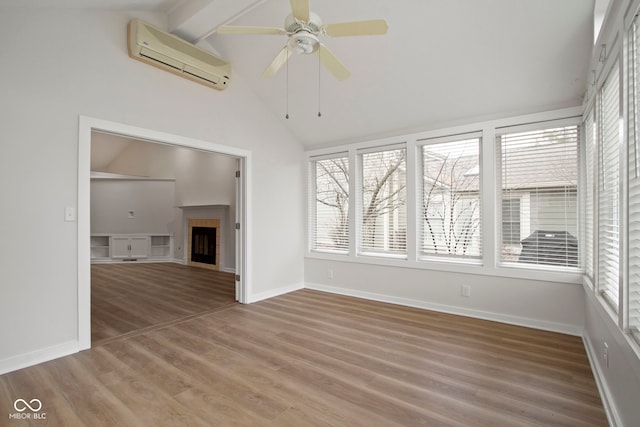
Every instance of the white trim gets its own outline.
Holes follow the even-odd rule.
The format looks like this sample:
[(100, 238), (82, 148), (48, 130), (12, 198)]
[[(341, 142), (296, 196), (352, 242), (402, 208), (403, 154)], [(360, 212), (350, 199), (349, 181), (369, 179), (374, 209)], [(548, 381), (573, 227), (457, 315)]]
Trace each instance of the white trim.
[(552, 128), (559, 127), (566, 127), (570, 126), (581, 125), (583, 117), (582, 114), (564, 117), (561, 117), (554, 119), (542, 121), (534, 121), (522, 124), (518, 124), (496, 127), (496, 136), (502, 136), (507, 134), (531, 132), (542, 131)]
[(473, 131), (456, 134), (449, 134), (441, 136), (420, 139), (416, 139), (415, 143), (417, 147), (420, 147), (426, 145), (438, 144), (450, 142), (456, 142), (479, 139), (482, 140), (483, 134), (482, 130), (476, 130), (478, 131)]
[(248, 303), (253, 303), (257, 302), (282, 295), (299, 290), (304, 289), (305, 287), (304, 283), (296, 283), (278, 288), (252, 295), (252, 297)]
[(344, 288), (330, 286), (314, 283), (306, 283), (304, 288), (315, 290), (376, 301), (440, 312), (457, 315), (498, 322), (511, 325), (527, 327), (548, 331), (562, 333), (574, 336), (583, 336), (583, 328), (575, 325), (547, 321), (497, 313), (470, 309), (418, 300)]
[(80, 350), (78, 341), (74, 340), (41, 349), (27, 353), (22, 354), (9, 357), (0, 361), (0, 375), (27, 367), (45, 362), (76, 353)]
[(91, 136), (92, 131), (122, 135), (155, 143), (179, 146), (236, 157), (241, 159), (244, 189), (243, 212), (245, 218), (242, 250), (245, 258), (235, 262), (241, 265), (243, 280), (239, 283), (242, 287), (240, 303), (248, 303), (252, 298), (251, 267), (251, 232), (252, 174), (251, 151), (207, 141), (199, 140), (187, 137), (79, 115), (78, 146), (78, 209), (77, 213), (78, 241), (78, 335), (77, 351), (91, 348), (91, 313), (90, 302), (91, 298), (90, 259), (90, 184)]

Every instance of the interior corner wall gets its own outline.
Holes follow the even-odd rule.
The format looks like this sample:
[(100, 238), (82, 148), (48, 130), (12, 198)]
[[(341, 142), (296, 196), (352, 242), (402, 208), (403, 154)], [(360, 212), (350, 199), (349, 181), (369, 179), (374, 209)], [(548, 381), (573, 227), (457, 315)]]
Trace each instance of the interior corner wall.
[[(216, 91), (127, 57), (127, 22), (135, 16), (116, 11), (88, 9), (77, 10), (8, 7), (0, 5), (0, 63), (13, 65), (0, 67), (0, 111), (3, 121), (0, 131), (3, 151), (0, 157), (0, 179), (4, 200), (13, 208), (4, 210), (0, 227), (0, 302), (0, 373), (69, 353), (78, 348), (78, 229), (76, 221), (65, 221), (65, 207), (78, 207), (78, 116), (86, 116), (239, 148), (251, 152), (252, 193), (251, 204), (256, 214), (252, 216), (250, 245), (252, 292), (262, 293), (303, 283), (304, 223), (304, 156), (302, 146), (262, 104), (236, 74), (226, 91)], [(163, 25), (162, 15), (144, 15), (145, 19), (156, 25)]]

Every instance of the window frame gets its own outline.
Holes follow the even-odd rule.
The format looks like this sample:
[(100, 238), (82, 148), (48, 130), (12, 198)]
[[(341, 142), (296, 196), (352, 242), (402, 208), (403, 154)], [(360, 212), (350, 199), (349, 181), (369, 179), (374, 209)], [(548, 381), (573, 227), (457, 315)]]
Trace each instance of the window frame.
[[(484, 253), (484, 216), (483, 163), (483, 139), (482, 132), (471, 132), (416, 140), (416, 160), (418, 164), (416, 171), (417, 202), (416, 231), (418, 261), (443, 261), (474, 264), (482, 264)], [(477, 195), (472, 196), (478, 211), (478, 219), (477, 230), (479, 242), (479, 255), (471, 255), (444, 253), (437, 253), (425, 251), (424, 211), (425, 193), (424, 183), (425, 179), (424, 163), (425, 147), (449, 144), (459, 144), (472, 142), (477, 144), (477, 159), (478, 169), (477, 173), (478, 183)], [(456, 222), (453, 217), (458, 214), (453, 214), (447, 220)], [(447, 218), (446, 212), (444, 218), (440, 218), (445, 225)], [(463, 201), (467, 198), (458, 199)]]
[[(500, 128), (532, 123), (546, 122), (565, 119), (580, 125), (582, 114), (582, 107), (572, 107), (486, 121), (450, 127), (344, 144), (329, 145), (323, 148), (311, 148), (304, 154), (307, 159), (319, 156), (341, 153), (348, 153), (350, 170), (352, 174), (350, 181), (350, 248), (348, 254), (323, 253), (307, 249), (304, 257), (329, 262), (345, 262), (368, 265), (471, 274), (492, 277), (499, 277), (538, 281), (581, 285), (583, 281), (583, 271), (562, 271), (537, 269), (535, 274), (531, 274), (531, 270), (526, 268), (514, 268), (499, 265), (495, 257), (497, 233), (494, 217), (497, 203), (495, 193), (495, 143), (495, 135)], [(453, 137), (457, 135), (479, 133), (483, 141), (480, 154), (482, 163), (481, 178), (481, 194), (483, 254), (481, 259), (422, 258), (419, 253), (418, 232), (419, 204), (417, 194), (421, 177), (419, 148), (423, 140)], [(356, 243), (358, 228), (355, 218), (358, 214), (354, 197), (358, 190), (353, 173), (358, 167), (357, 151), (366, 150), (378, 150), (386, 146), (391, 146), (403, 143), (407, 149), (407, 254), (403, 256), (373, 256), (359, 252)]]
[[(597, 98), (595, 103), (597, 132), (595, 177), (596, 193), (595, 201), (596, 217), (595, 227), (598, 231), (595, 259), (595, 288), (601, 300), (605, 302), (606, 307), (617, 317), (624, 314), (625, 310), (621, 303), (624, 283), (620, 280), (624, 267), (625, 252), (623, 250), (625, 229), (624, 220), (621, 216), (624, 209), (624, 193), (621, 187), (625, 181), (621, 171), (625, 170), (623, 160), (623, 137), (620, 126), (623, 113), (623, 104), (622, 87), (624, 80), (622, 74), (624, 68), (620, 64), (620, 57), (616, 57), (611, 63), (610, 67), (604, 75), (604, 79), (597, 92)], [(615, 277), (615, 298), (607, 293), (612, 286), (602, 283), (602, 256), (603, 252), (602, 231), (602, 213), (600, 209), (603, 189), (601, 179), (601, 175), (603, 168), (603, 142), (606, 130), (603, 123), (604, 115), (602, 96), (610, 77), (616, 77), (614, 88), (617, 88), (617, 111), (617, 121), (614, 125), (618, 132), (617, 145), (617, 165), (618, 169), (617, 196), (616, 215), (611, 216), (617, 221), (618, 228), (616, 246), (610, 249), (617, 251), (617, 264), (614, 271), (609, 271), (609, 276)]]
[(312, 157), (308, 159), (309, 168), (308, 169), (308, 216), (309, 226), (307, 227), (308, 237), (308, 247), (310, 252), (327, 253), (343, 256), (348, 255), (350, 244), (352, 237), (349, 224), (350, 220), (350, 215), (349, 210), (352, 203), (352, 199), (349, 182), (352, 180), (348, 179), (347, 194), (347, 240), (346, 249), (334, 248), (319, 248), (317, 245), (317, 234), (318, 236), (317, 221), (318, 217), (317, 210), (317, 177), (317, 163), (322, 161), (347, 158), (348, 174), (351, 175), (351, 169), (349, 163), (348, 152), (338, 152), (332, 154)]
[[(583, 242), (581, 231), (583, 227), (583, 217), (580, 213), (582, 206), (580, 195), (584, 184), (582, 171), (585, 167), (579, 152), (583, 144), (582, 131), (582, 116), (580, 116), (508, 126), (497, 129), (495, 141), (496, 169), (495, 187), (496, 207), (495, 215), (496, 223), (496, 262), (502, 268), (545, 271), (552, 271), (565, 272), (571, 274), (584, 274), (584, 267), (582, 263)], [(500, 136), (505, 135), (549, 130), (557, 128), (577, 127), (576, 146), (576, 167), (575, 176), (576, 180), (575, 199), (576, 220), (574, 235), (578, 240), (577, 266), (554, 265), (550, 264), (509, 261), (503, 259), (502, 238), (502, 203), (503, 198), (502, 179), (502, 144), (499, 139)], [(522, 231), (523, 206), (521, 201), (520, 215)], [(535, 230), (529, 230), (526, 237)], [(517, 193), (508, 197), (510, 198), (516, 197)], [(543, 190), (542, 195), (547, 194)]]
[[(356, 225), (356, 238), (357, 256), (386, 258), (397, 259), (408, 259), (408, 245), (407, 247), (408, 234), (407, 225), (409, 221), (408, 215), (407, 196), (407, 153), (408, 149), (406, 143), (398, 143), (358, 149), (355, 153), (356, 157), (356, 166), (355, 173), (357, 190), (356, 191), (356, 206), (357, 214), (355, 215)], [(404, 240), (405, 242), (404, 251), (384, 250), (386, 249), (379, 250), (374, 247), (365, 247), (364, 240), (364, 199), (365, 195), (364, 184), (364, 156), (388, 152), (396, 151), (399, 150), (404, 150), (404, 158), (402, 162), (404, 165), (404, 188), (405, 200), (404, 205), (405, 227)]]

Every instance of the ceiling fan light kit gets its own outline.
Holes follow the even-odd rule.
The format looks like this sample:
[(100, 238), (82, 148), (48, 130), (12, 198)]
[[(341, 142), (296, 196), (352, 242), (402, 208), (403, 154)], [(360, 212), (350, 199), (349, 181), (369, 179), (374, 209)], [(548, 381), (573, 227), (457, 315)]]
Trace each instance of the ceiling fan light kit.
[(308, 54), (315, 53), (318, 49), (320, 43), (318, 37), (311, 33), (305, 30), (301, 30), (294, 34), (290, 37), (288, 42), (288, 46), (294, 53), (301, 54)]
[(314, 54), (319, 55), (319, 61), (339, 80), (343, 80), (349, 77), (350, 73), (338, 59), (320, 40), (320, 36), (340, 37), (344, 36), (375, 35), (387, 34), (388, 26), (384, 19), (351, 22), (323, 25), (320, 17), (309, 10), (309, 0), (290, 0), (292, 13), (285, 18), (284, 29), (271, 27), (231, 26), (224, 25), (217, 28), (218, 34), (246, 34), (279, 35), (286, 34), (289, 38), (286, 45), (276, 56), (272, 62), (262, 74), (266, 77), (271, 77), (287, 62), (292, 52), (303, 55)]

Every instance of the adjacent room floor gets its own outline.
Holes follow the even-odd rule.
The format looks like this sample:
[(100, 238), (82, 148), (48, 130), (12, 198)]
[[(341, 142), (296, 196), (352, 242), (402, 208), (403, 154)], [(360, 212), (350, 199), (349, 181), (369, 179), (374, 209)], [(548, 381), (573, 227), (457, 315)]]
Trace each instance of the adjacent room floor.
[(235, 303), (235, 283), (233, 274), (172, 263), (124, 263), (120, 264), (95, 264), (91, 266), (92, 294), (91, 302), (92, 318), (92, 346), (103, 344), (107, 340), (138, 332), (146, 328), (169, 323), (223, 307)]
[(235, 304), (181, 321), (151, 328), (106, 342), (87, 351), (0, 376), (0, 418), (5, 420), (15, 398), (27, 396), (40, 399), (49, 425), (80, 426), (165, 426), (169, 425), (192, 426), (412, 426), (416, 425), (583, 426), (606, 426), (607, 422), (581, 338), (577, 337), (313, 291), (301, 290), (250, 305)]

